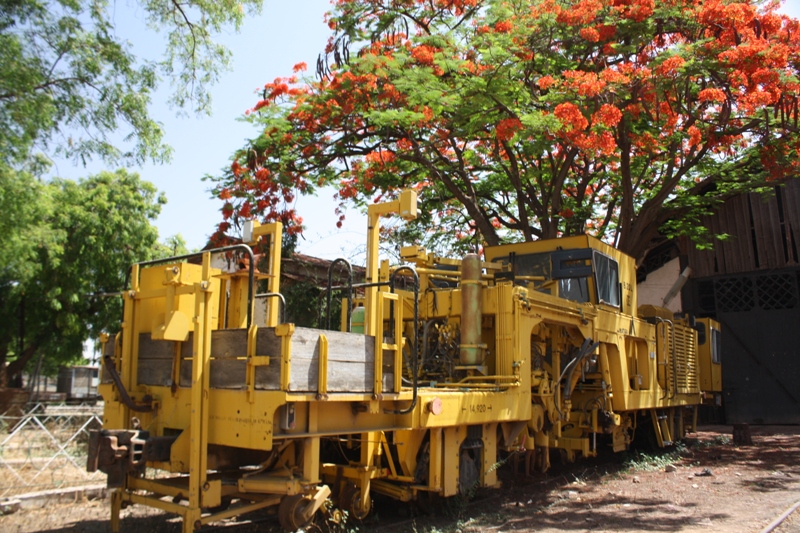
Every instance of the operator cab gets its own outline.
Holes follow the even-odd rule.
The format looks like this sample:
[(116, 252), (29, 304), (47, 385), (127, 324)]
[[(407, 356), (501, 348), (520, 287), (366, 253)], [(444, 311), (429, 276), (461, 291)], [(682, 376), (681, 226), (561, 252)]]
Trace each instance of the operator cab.
[(516, 284), (538, 292), (545, 293), (578, 303), (589, 303), (602, 306), (633, 315), (635, 308), (635, 264), (633, 259), (601, 241), (588, 236), (577, 236), (564, 238), (490, 247), (485, 250), (486, 260), (510, 266), (510, 272), (502, 273)]

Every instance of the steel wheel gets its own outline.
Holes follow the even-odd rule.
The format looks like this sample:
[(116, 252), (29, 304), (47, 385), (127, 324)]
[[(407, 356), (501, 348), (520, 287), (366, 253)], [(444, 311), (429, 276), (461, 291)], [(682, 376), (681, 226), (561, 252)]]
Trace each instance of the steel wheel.
[(339, 507), (346, 511), (350, 517), (359, 520), (363, 520), (369, 513), (371, 509), (371, 503), (369, 500), (367, 503), (366, 509), (362, 508), (360, 489), (354, 484), (350, 483), (342, 489), (339, 499)]
[(306, 518), (304, 516), (304, 512), (311, 501), (301, 494), (284, 497), (279, 506), (278, 513), (279, 521), (282, 528), (288, 532), (294, 532), (309, 525), (312, 521), (313, 515)]

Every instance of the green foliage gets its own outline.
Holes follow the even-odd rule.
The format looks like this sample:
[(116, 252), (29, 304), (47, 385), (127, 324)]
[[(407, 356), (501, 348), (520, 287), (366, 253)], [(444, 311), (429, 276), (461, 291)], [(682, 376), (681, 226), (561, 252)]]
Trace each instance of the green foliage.
[(647, 453), (639, 452), (627, 453), (624, 462), (625, 468), (632, 471), (653, 471), (662, 469), (681, 460), (682, 456), (685, 451), (685, 446), (678, 445), (673, 448), (659, 451), (654, 453)]
[[(320, 280), (308, 279), (283, 285), (281, 291), (286, 299), (287, 305), (285, 317), (287, 322), (291, 322), (301, 327), (323, 328), (327, 325), (326, 302), (325, 292), (321, 287), (325, 284)], [(340, 327), (343, 292), (334, 292), (331, 305), (331, 328), (338, 331)], [(322, 321), (320, 324), (320, 309), (322, 313)]]
[(44, 184), (31, 178), (26, 182), (39, 196), (33, 206), (26, 205), (30, 199), (23, 194), (15, 198), (1, 197), (2, 204), (27, 217), (27, 224), (11, 230), (13, 238), (0, 242), (0, 256), (3, 260), (3, 269), (0, 273), (0, 364), (10, 359), (9, 374), (19, 373), (35, 353), (43, 353), (50, 367), (80, 358), (83, 340), (118, 327), (122, 309), (120, 297), (105, 296), (124, 289), (126, 276), (132, 263), (150, 258), (164, 250), (156, 245), (158, 231), (152, 224), (166, 200), (151, 184), (124, 170), (102, 172), (78, 182), (58, 179)]
[(4, 236), (0, 241), (0, 280), (5, 283), (27, 283), (37, 272), (36, 258), (37, 248), (55, 246), (56, 236), (49, 232), (45, 220), (49, 217), (53, 207), (52, 190), (29, 173), (16, 171), (0, 163), (0, 234)]
[(302, 327), (319, 327), (319, 304), (322, 292), (317, 283), (311, 280), (305, 280), (289, 285), (283, 286), (281, 290), (287, 302), (287, 308), (285, 311), (285, 317), (287, 322), (291, 322)]
[(177, 256), (187, 255), (192, 252), (197, 251), (188, 249), (185, 239), (179, 232), (178, 234), (168, 237), (155, 245), (154, 257), (159, 259)]
[[(114, 23), (114, 8), (105, 0), (17, 0), (0, 4), (0, 159), (7, 164), (18, 166), (28, 164), (37, 149), (84, 162), (95, 156), (110, 162), (140, 163), (145, 160), (164, 161), (171, 152), (164, 144), (162, 126), (149, 115), (148, 106), (161, 75), (173, 84), (172, 104), (199, 112), (210, 112), (211, 105), (208, 88), (229, 65), (230, 51), (212, 40), (212, 36), (230, 26), (239, 29), (247, 10), (258, 11), (263, 0), (222, 1), (194, 0), (179, 3), (166, 0), (144, 0), (140, 1), (151, 28), (167, 34), (167, 43), (162, 60), (148, 61), (135, 56), (127, 40), (118, 35)], [(124, 137), (125, 147), (120, 147), (116, 139)]]
[(187, 2), (178, 2), (162, 0), (140, 0), (146, 12), (149, 26), (157, 31), (167, 32), (167, 46), (164, 59), (157, 65), (160, 71), (171, 79), (174, 92), (170, 102), (180, 108), (191, 106), (196, 113), (211, 113), (211, 100), (207, 87), (219, 79), (220, 74), (229, 68), (231, 53), (226, 47), (214, 41), (213, 36), (224, 31), (230, 26), (235, 30), (239, 30), (246, 16), (259, 13), (264, 0), (191, 0)]

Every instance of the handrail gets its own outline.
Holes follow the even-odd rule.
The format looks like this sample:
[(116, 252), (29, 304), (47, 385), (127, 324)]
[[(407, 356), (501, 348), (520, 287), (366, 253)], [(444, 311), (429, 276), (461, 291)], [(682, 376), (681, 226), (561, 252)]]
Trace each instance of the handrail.
[[(348, 283), (345, 287), (348, 289), (347, 298), (347, 317), (345, 331), (349, 332), (352, 309), (353, 285), (353, 271), (352, 266), (348, 260), (343, 258), (337, 258), (329, 264), (328, 273), (328, 282), (326, 292), (326, 315), (327, 329), (331, 330), (331, 315), (333, 283), (333, 275), (334, 267), (338, 264), (345, 264), (348, 275)], [(340, 290), (340, 287), (335, 288)]]
[(276, 293), (268, 292), (254, 295), (254, 299), (265, 298), (277, 298), (281, 301), (280, 323), (285, 323), (286, 299), (282, 293)]
[[(419, 292), (420, 284), (419, 277), (414, 267), (407, 265), (403, 265), (396, 269), (390, 276), (390, 292), (394, 293), (395, 289), (395, 281), (398, 274), (405, 270), (410, 271), (414, 278), (414, 313), (413, 320), (414, 336), (412, 350), (413, 385), (412, 394), (412, 403), (408, 408), (400, 410), (386, 410), (385, 413), (403, 415), (411, 412), (415, 409), (418, 399), (418, 363), (419, 329)], [(396, 344), (400, 342), (400, 339), (395, 339)], [(394, 310), (393, 305), (391, 308), (393, 317)], [(391, 317), (389, 321), (393, 322)]]

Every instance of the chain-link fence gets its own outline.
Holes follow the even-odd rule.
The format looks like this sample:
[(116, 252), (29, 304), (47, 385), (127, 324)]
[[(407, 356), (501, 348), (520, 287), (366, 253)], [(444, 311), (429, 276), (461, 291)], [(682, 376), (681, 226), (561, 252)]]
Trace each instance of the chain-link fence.
[(86, 473), (86, 455), (90, 429), (101, 429), (102, 407), (87, 405), (54, 405), (38, 404), (21, 412), (9, 411), (0, 416), (0, 487), (0, 498), (28, 492), (68, 487), (103, 482), (106, 476), (100, 472)]

